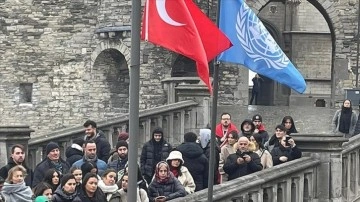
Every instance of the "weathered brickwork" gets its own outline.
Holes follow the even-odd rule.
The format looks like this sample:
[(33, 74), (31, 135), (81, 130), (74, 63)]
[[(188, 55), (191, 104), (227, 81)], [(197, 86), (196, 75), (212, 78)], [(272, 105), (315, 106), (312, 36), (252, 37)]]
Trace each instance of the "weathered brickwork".
[[(82, 124), (85, 119), (103, 120), (128, 111), (129, 77), (131, 39), (130, 30), (113, 33), (95, 33), (101, 28), (108, 27), (131, 26), (131, 0), (2, 0), (0, 1), (0, 124), (28, 124), (36, 131), (35, 135), (41, 135), (56, 129)], [(341, 1), (319, 0), (316, 8), (304, 0), (294, 11), (294, 18), (292, 24), (292, 31), (323, 32), (330, 32), (326, 20), (330, 23), (335, 39), (331, 35), (293, 34), (291, 46), (292, 58), (306, 77), (321, 80), (308, 82), (309, 87), (306, 93), (323, 94), (331, 94), (331, 59), (349, 59), (351, 68), (355, 66), (356, 52), (355, 36), (357, 29), (357, 2), (353, 0)], [(162, 87), (162, 80), (171, 77), (172, 66), (179, 55), (148, 43), (141, 42), (140, 108), (149, 108), (167, 103), (166, 93)], [(248, 76), (247, 69), (228, 64), (222, 64), (220, 69), (219, 104), (230, 104), (235, 103), (247, 105), (248, 101)], [(289, 31), (290, 20), (284, 21), (284, 16), (289, 19), (289, 8), (286, 13), (283, 3), (262, 1), (247, 1), (256, 13), (277, 28), (282, 38), (284, 31)], [(215, 20), (217, 0), (196, 0), (204, 12), (210, 14), (212, 19)], [(23, 94), (18, 86), (23, 83), (32, 83), (32, 103), (19, 103)], [(349, 79), (340, 80), (335, 88), (353, 86), (353, 75), (349, 74)], [(269, 13), (272, 5), (277, 6), (277, 12)], [(335, 41), (335, 55), (332, 55), (332, 40)], [(325, 19), (317, 9), (321, 9), (328, 15)]]

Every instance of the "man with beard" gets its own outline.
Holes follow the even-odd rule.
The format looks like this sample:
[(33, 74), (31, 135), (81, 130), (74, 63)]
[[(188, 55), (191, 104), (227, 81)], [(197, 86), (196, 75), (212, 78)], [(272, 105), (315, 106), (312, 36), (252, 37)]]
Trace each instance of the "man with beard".
[(233, 124), (231, 122), (231, 116), (230, 114), (225, 112), (221, 114), (221, 121), (216, 127), (216, 137), (220, 143), (224, 142), (226, 140), (226, 136), (229, 132), (234, 131), (238, 131), (237, 127)]
[(8, 161), (8, 164), (1, 168), (0, 171), (0, 176), (4, 179), (6, 179), (8, 176), (8, 171), (12, 168), (17, 165), (21, 165), (26, 169), (27, 175), (24, 180), (27, 186), (31, 186), (33, 178), (33, 171), (25, 165), (25, 149), (23, 145), (17, 144), (11, 148), (11, 156)]
[(74, 167), (81, 168), (82, 165), (86, 162), (92, 162), (96, 164), (99, 174), (100, 175), (107, 169), (107, 165), (103, 160), (99, 159), (98, 158), (96, 154), (97, 152), (97, 148), (96, 144), (93, 140), (89, 140), (84, 142), (84, 154), (83, 158), (75, 162), (72, 166)]
[(123, 173), (123, 172), (128, 163), (128, 144), (126, 141), (122, 140), (121, 140), (117, 142), (116, 146), (116, 150), (119, 157), (117, 160), (112, 161), (109, 163), (108, 164), (108, 168), (111, 168), (115, 170), (118, 174), (118, 176), (121, 175), (122, 177)]
[[(54, 142), (49, 142), (51, 143), (48, 143), (45, 150), (47, 157), (36, 166), (34, 170), (34, 174), (32, 186), (34, 187), (40, 182), (44, 179), (44, 176), (47, 170), (51, 169), (55, 169), (62, 175), (68, 173), (69, 169), (69, 165), (60, 157), (60, 153), (59, 146), (58, 144)], [(61, 176), (58, 177), (61, 178)]]
[(249, 144), (250, 142), (248, 138), (243, 136), (239, 138), (238, 143), (238, 148), (236, 152), (237, 153), (231, 154), (229, 155), (223, 167), (224, 171), (228, 174), (228, 181), (259, 171), (263, 169), (259, 156), (256, 153), (249, 151)]
[(281, 138), (279, 147), (275, 147), (271, 152), (272, 157), (274, 166), (300, 158), (301, 158), (302, 154), (301, 150), (296, 146), (295, 142), (291, 136), (287, 135), (286, 135)]
[(152, 139), (145, 143), (142, 149), (140, 160), (141, 166), (141, 172), (144, 176), (144, 178), (147, 182), (149, 185), (152, 180), (155, 170), (156, 164), (161, 161), (166, 161), (167, 158), (169, 154), (172, 149), (172, 147), (169, 143), (168, 144), (164, 138), (164, 134), (162, 128), (156, 128), (152, 133)]
[(101, 130), (97, 130), (97, 124), (93, 121), (89, 120), (84, 123), (85, 131), (86, 136), (85, 136), (84, 140), (92, 140), (96, 143), (97, 151), (96, 153), (97, 157), (105, 162), (107, 162), (110, 156), (110, 150), (111, 148), (109, 143), (104, 134)]

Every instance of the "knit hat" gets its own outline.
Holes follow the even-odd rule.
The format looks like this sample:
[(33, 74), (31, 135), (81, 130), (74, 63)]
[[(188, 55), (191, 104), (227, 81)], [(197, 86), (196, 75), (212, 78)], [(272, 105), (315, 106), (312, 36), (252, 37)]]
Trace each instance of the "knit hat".
[(126, 132), (120, 132), (118, 136), (118, 141), (123, 140), (125, 141), (128, 140), (129, 136), (130, 135)]
[(118, 148), (123, 146), (127, 148), (128, 148), (128, 143), (126, 141), (122, 140), (121, 140), (117, 142), (116, 146), (116, 150), (120, 149)]
[(73, 140), (73, 144), (76, 144), (80, 146), (81, 148), (83, 146), (84, 142), (85, 142), (83, 137), (79, 137)]
[(258, 121), (262, 122), (262, 117), (258, 114), (257, 114), (253, 116), (252, 121), (258, 120)]
[(66, 183), (67, 182), (71, 179), (74, 179), (75, 181), (75, 178), (73, 174), (69, 173), (70, 174), (66, 174), (61, 178), (60, 183), (61, 187), (63, 187)]
[(182, 157), (182, 153), (178, 151), (172, 151), (169, 155), (167, 159), (165, 160), (168, 161), (174, 160), (176, 159), (181, 160), (182, 164), (184, 164), (184, 161)]
[(45, 196), (44, 196), (40, 195), (42, 196), (37, 196), (34, 201), (35, 202), (49, 202), (49, 199)]
[(47, 144), (46, 149), (46, 155), (47, 155), (54, 149), (59, 148), (59, 145), (58, 144), (54, 142), (51, 142)]

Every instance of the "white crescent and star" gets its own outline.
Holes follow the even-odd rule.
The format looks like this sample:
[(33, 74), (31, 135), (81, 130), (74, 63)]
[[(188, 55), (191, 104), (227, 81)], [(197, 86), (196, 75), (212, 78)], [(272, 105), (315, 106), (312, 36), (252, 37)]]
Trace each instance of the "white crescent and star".
[(168, 24), (175, 26), (183, 26), (186, 25), (178, 22), (177, 22), (170, 17), (167, 12), (166, 7), (166, 0), (156, 0), (155, 2), (157, 10), (161, 19)]

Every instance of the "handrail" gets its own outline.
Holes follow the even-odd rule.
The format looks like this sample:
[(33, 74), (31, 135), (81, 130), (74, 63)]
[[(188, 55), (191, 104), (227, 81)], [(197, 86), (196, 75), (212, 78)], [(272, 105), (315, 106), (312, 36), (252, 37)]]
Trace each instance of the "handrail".
[[(141, 110), (139, 112), (139, 119), (143, 118), (158, 114), (181, 109), (198, 105), (198, 103), (192, 100), (185, 100), (187, 101), (183, 101), (162, 106), (149, 109)], [(57, 139), (69, 136), (73, 134), (81, 133), (85, 130), (83, 126), (74, 126), (76, 127), (71, 127), (64, 129), (59, 130), (55, 132), (45, 135), (33, 138), (29, 141), (29, 146), (30, 146)], [(97, 128), (100, 128), (109, 126), (125, 122), (129, 120), (129, 114), (125, 114), (118, 117), (100, 121), (97, 122)]]
[[(286, 175), (290, 176), (291, 174), (305, 171), (306, 169), (314, 167), (320, 165), (320, 160), (313, 157), (302, 157), (302, 158), (286, 163), (267, 169), (229, 181), (219, 185), (214, 185), (214, 201), (219, 201), (224, 198), (234, 195), (238, 195), (242, 191), (250, 190), (254, 187), (276, 180), (282, 179)], [(207, 195), (207, 189), (205, 189), (200, 191), (178, 199), (170, 200), (173, 202), (202, 201), (206, 199)]]
[(360, 135), (356, 135), (358, 136), (351, 137), (348, 142), (344, 142), (342, 146), (343, 148), (342, 153), (343, 155), (349, 152), (354, 150), (355, 148), (359, 148), (360, 146)]

